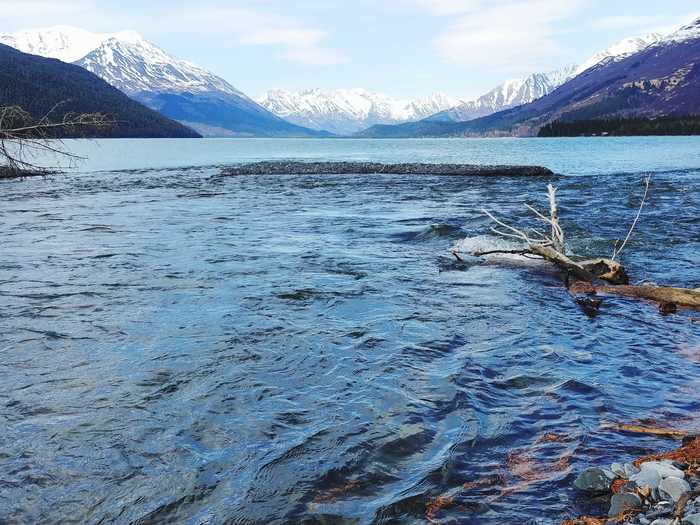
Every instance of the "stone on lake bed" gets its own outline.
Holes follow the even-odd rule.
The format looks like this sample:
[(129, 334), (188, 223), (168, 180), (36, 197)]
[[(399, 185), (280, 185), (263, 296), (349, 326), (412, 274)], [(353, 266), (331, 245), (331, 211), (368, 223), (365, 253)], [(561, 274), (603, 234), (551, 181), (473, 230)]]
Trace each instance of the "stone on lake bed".
[(653, 469), (642, 469), (640, 472), (630, 477), (630, 481), (634, 482), (639, 488), (649, 487), (652, 491), (658, 488), (662, 481), (662, 477), (657, 470)]
[(610, 517), (614, 517), (628, 511), (641, 509), (642, 505), (642, 500), (637, 494), (631, 493), (622, 493), (620, 494), (615, 494), (611, 499), (611, 506), (608, 514)]
[(700, 514), (693, 514), (685, 517), (682, 522), (682, 525), (700, 525)]
[(663, 495), (667, 496), (674, 502), (678, 502), (682, 496), (691, 491), (690, 485), (683, 479), (675, 477), (669, 477), (664, 479), (659, 486), (659, 492)]
[(683, 471), (674, 466), (671, 461), (648, 461), (650, 462), (643, 463), (640, 468), (643, 473), (646, 470), (655, 470), (661, 477), (663, 479), (670, 477), (674, 477), (684, 479), (685, 475)]
[(631, 463), (614, 463), (611, 467), (611, 471), (618, 476), (626, 479), (630, 479), (631, 477), (640, 472), (640, 469), (635, 466)]
[(581, 473), (575, 481), (573, 486), (582, 491), (592, 493), (604, 493), (610, 491), (612, 483), (616, 477), (614, 473), (605, 469), (597, 468), (589, 468)]

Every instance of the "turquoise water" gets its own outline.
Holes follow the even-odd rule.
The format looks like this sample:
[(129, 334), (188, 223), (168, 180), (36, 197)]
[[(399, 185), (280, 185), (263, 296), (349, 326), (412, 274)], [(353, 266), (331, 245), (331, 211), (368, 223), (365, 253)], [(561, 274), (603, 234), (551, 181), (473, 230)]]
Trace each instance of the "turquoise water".
[(0, 512), (1, 523), (382, 524), (558, 524), (565, 517), (608, 510), (604, 502), (590, 502), (571, 491), (572, 480), (582, 468), (629, 459), (671, 444), (649, 437), (623, 436), (602, 428), (604, 423), (647, 419), (697, 429), (700, 379), (700, 313), (689, 311), (663, 317), (652, 304), (605, 297), (599, 317), (589, 319), (567, 294), (558, 275), (545, 265), (525, 260), (454, 260), (452, 247), (502, 246), (479, 209), (485, 206), (521, 224), (528, 220), (523, 202), (546, 206), (545, 180), (377, 176), (220, 177), (220, 165), (276, 158), (543, 164), (557, 171), (561, 215), (572, 251), (582, 255), (609, 255), (615, 239), (624, 236), (638, 208), (644, 173), (654, 172), (648, 204), (623, 260), (633, 279), (682, 286), (700, 286), (700, 140), (694, 138), (632, 139), (353, 141), (246, 140), (69, 142), (67, 147), (90, 158), (76, 171), (62, 176), (0, 182)]
[(490, 139), (347, 140), (261, 139), (152, 140), (66, 141), (67, 149), (88, 159), (76, 165), (82, 171), (155, 168), (174, 168), (186, 166), (205, 166), (276, 159), (376, 161), (381, 162), (441, 162), (487, 164), (529, 164), (544, 165), (558, 172), (572, 175), (625, 172), (679, 170), (700, 167), (700, 139), (696, 137), (644, 137), (638, 138)]

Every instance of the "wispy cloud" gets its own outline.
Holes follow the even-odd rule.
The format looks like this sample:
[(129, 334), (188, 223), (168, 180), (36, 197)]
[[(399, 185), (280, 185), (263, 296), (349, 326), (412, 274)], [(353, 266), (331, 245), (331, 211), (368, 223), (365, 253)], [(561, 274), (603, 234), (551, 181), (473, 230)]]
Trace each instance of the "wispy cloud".
[(559, 50), (556, 40), (556, 23), (571, 16), (591, 0), (491, 0), (487, 2), (475, 0), (454, 1), (446, 0), (416, 0), (424, 4), (435, 4), (430, 7), (437, 12), (441, 10), (452, 10), (460, 16), (436, 41), (436, 47), (442, 57), (450, 62), (463, 65), (501, 69), (529, 71), (549, 63)]
[(291, 19), (254, 10), (231, 8), (221, 9), (193, 10), (179, 10), (176, 16), (169, 17), (167, 23), (160, 22), (159, 26), (180, 32), (210, 35), (215, 34), (223, 40), (229, 39), (238, 44), (245, 45), (279, 47), (278, 55), (281, 59), (317, 66), (340, 64), (348, 61), (343, 54), (326, 46), (324, 41), (329, 37), (326, 32)]
[(70, 2), (61, 2), (54, 0), (0, 0), (0, 7), (3, 19), (18, 19), (43, 18), (58, 14), (73, 14), (86, 11), (95, 7), (95, 2), (91, 0), (73, 0)]
[(659, 17), (626, 15), (621, 15), (619, 16), (610, 16), (599, 19), (593, 22), (593, 27), (604, 29), (624, 29), (645, 27), (655, 23)]
[(428, 8), (434, 13), (440, 15), (452, 15), (471, 11), (476, 8), (481, 4), (481, 0), (413, 0), (418, 3), (418, 4)]
[(91, 30), (114, 31), (125, 29), (139, 29), (148, 34), (175, 34), (191, 35), (201, 38), (215, 37), (221, 45), (234, 44), (240, 46), (267, 46), (281, 59), (312, 66), (323, 66), (343, 63), (348, 60), (341, 52), (327, 45), (329, 34), (301, 20), (257, 9), (231, 7), (231, 3), (211, 2), (205, 7), (177, 1), (173, 2), (170, 9), (165, 9), (157, 4), (145, 5), (137, 14), (112, 6), (107, 7), (94, 0), (0, 0), (0, 7), (3, 19), (10, 19), (14, 28), (31, 28), (45, 25), (66, 24), (82, 25)]

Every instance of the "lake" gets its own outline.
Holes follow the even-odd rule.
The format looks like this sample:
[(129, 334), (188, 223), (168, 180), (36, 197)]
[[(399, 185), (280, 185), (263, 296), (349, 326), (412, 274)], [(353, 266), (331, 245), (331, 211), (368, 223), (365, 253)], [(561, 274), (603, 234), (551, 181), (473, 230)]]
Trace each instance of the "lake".
[[(560, 212), (571, 250), (576, 254), (610, 256), (615, 240), (625, 236), (640, 204), (645, 174), (653, 175), (647, 207), (622, 258), (633, 280), (688, 287), (700, 285), (700, 137), (647, 138), (416, 140), (159, 140), (67, 141), (65, 147), (86, 159), (65, 175), (0, 183), (0, 523), (373, 524), (557, 524), (567, 517), (608, 510), (571, 490), (576, 475), (588, 466), (628, 460), (672, 445), (654, 437), (622, 435), (603, 428), (605, 423), (648, 420), (695, 429), (700, 408), (700, 312), (684, 311), (663, 317), (652, 304), (606, 296), (598, 317), (587, 318), (546, 264), (519, 259), (455, 260), (450, 250), (511, 246), (490, 233), (483, 206), (518, 224), (528, 219), (525, 203), (546, 207), (546, 183), (553, 182), (559, 189)], [(219, 176), (223, 165), (273, 159), (542, 164), (559, 174), (553, 179), (368, 176)]]

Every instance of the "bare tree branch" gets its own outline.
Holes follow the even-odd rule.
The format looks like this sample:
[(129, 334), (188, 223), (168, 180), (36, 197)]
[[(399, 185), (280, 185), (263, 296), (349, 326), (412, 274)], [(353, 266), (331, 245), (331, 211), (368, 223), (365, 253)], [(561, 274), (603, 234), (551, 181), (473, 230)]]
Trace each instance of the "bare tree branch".
[(52, 107), (45, 115), (37, 119), (19, 106), (0, 106), (0, 178), (14, 177), (32, 174), (45, 174), (53, 169), (45, 166), (40, 166), (31, 160), (32, 156), (42, 152), (73, 160), (78, 160), (82, 158), (70, 153), (64, 148), (60, 136), (77, 135), (90, 129), (103, 129), (113, 126), (116, 122), (108, 119), (106, 115), (98, 113), (66, 113), (59, 121), (52, 121), (51, 116), (65, 103), (59, 103)]

